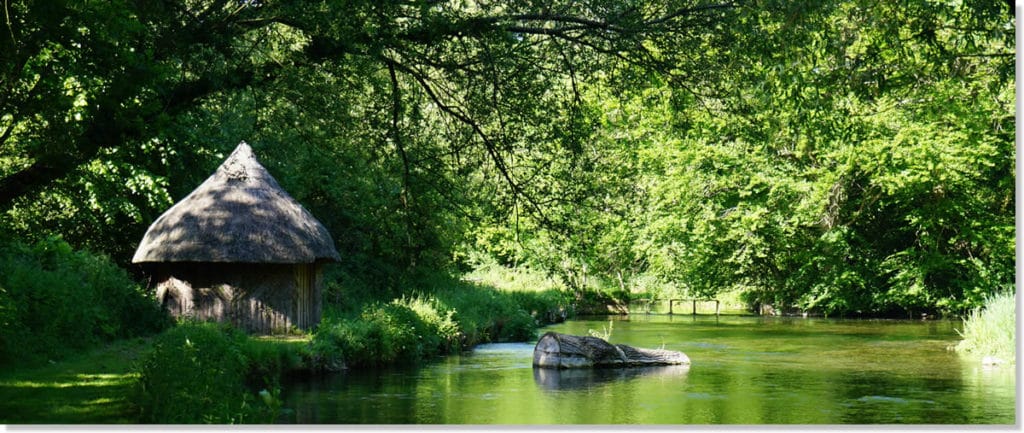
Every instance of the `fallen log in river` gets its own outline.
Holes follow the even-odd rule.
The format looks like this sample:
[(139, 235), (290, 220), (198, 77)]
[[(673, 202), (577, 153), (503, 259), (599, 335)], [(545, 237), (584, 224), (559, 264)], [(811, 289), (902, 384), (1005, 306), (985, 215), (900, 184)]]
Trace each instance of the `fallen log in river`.
[(612, 344), (598, 337), (578, 336), (548, 332), (542, 336), (535, 347), (533, 365), (537, 367), (558, 368), (621, 367), (667, 365), (690, 365), (690, 359), (681, 352), (658, 349), (641, 349), (622, 344)]

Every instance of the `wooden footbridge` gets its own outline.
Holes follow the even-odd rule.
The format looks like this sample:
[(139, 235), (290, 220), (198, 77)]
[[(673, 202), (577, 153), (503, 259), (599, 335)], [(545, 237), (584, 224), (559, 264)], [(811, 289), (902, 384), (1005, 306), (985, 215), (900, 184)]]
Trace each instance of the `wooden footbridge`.
[(678, 314), (675, 311), (675, 305), (685, 305), (685, 303), (690, 303), (691, 307), (690, 312), (691, 315), (698, 315), (697, 311), (698, 302), (703, 303), (715, 302), (714, 315), (720, 315), (720, 301), (716, 299), (696, 299), (698, 298), (680, 299), (676, 298), (670, 299), (642, 299), (637, 301), (645, 306), (645, 314), (651, 314), (651, 305), (660, 302), (668, 301), (669, 305), (668, 315)]

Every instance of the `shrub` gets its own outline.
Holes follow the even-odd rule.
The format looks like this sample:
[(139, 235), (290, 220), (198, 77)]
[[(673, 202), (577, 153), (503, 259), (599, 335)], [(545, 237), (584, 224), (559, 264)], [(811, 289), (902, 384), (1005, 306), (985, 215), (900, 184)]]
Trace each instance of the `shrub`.
[(481, 343), (493, 341), (528, 341), (534, 338), (538, 324), (564, 319), (568, 312), (569, 296), (554, 290), (540, 292), (506, 292), (487, 287), (449, 280), (449, 284), (430, 293), (398, 298), (386, 303), (375, 302), (366, 306), (356, 315), (345, 317), (326, 317), (313, 337), (312, 346), (312, 357), (320, 368), (333, 369), (343, 366), (355, 367), (417, 362)]
[(414, 363), (424, 359), (447, 353), (458, 347), (458, 327), (452, 318), (453, 311), (439, 309), (436, 300), (417, 297), (409, 298), (402, 297), (386, 304), (374, 303), (364, 308), (356, 319), (326, 320), (314, 336), (312, 345), (315, 356), (321, 364), (339, 365), (341, 360), (348, 366), (368, 366), (401, 363)]
[[(380, 299), (360, 305), (368, 296), (358, 283), (346, 282), (345, 287), (354, 283), (356, 296), (341, 296), (342, 285), (337, 280), (331, 288), (335, 293), (331, 299), (344, 299), (349, 305), (325, 305), (325, 317), (313, 337), (310, 356), (315, 367), (329, 369), (417, 362), (482, 343), (497, 341), (529, 341), (535, 338), (537, 326), (563, 321), (574, 314), (576, 300), (570, 292), (560, 289), (549, 279), (533, 272), (522, 272), (496, 267), (491, 273), (475, 274), (476, 283), (453, 278), (445, 274), (430, 274), (421, 279), (415, 287), (401, 291), (407, 295), (385, 301)], [(516, 277), (517, 286), (502, 290), (482, 281), (503, 276)]]
[(73, 249), (60, 238), (47, 238), (31, 246), (12, 240), (0, 241), (0, 329), (0, 364), (16, 362), (28, 363), (48, 358), (58, 358), (70, 352), (82, 350), (101, 342), (153, 333), (166, 326), (170, 321), (152, 297), (130, 278), (126, 272), (112, 263), (107, 257)]
[(458, 324), (454, 320), (455, 311), (448, 309), (441, 305), (435, 297), (418, 296), (394, 300), (392, 303), (400, 308), (407, 308), (415, 314), (412, 323), (417, 336), (419, 336), (422, 356), (427, 358), (450, 353), (459, 349), (459, 339), (460, 333)]
[[(452, 285), (435, 291), (434, 296), (443, 304), (454, 310), (453, 319), (458, 325), (462, 333), (461, 343), (463, 347), (494, 341), (527, 341), (533, 338), (539, 322), (527, 310), (516, 301), (516, 296), (522, 296), (525, 300), (527, 295), (512, 295), (518, 292), (505, 292), (484, 286), (463, 283)], [(529, 298), (534, 301), (540, 298)]]
[(263, 389), (274, 390), (280, 388), (280, 379), (285, 373), (306, 369), (310, 351), (306, 340), (290, 340), (283, 341), (275, 339), (253, 338), (240, 339), (242, 352), (247, 362), (246, 367), (246, 384), (250, 390), (259, 390)]
[(416, 317), (415, 313), (405, 306), (394, 304), (383, 305), (375, 304), (364, 310), (360, 317), (362, 323), (370, 325), (367, 329), (367, 338), (369, 353), (381, 364), (404, 363), (418, 361), (422, 355), (422, 348), (418, 343), (415, 325)]
[[(252, 356), (245, 350), (253, 347), (243, 333), (223, 324), (185, 322), (163, 333), (155, 339), (153, 349), (142, 361), (135, 399), (140, 411), (140, 421), (146, 423), (178, 424), (187, 423), (239, 423), (272, 422), (277, 414), (272, 395), (278, 393), (277, 389), (249, 389), (244, 385), (252, 375)], [(260, 390), (269, 398), (260, 398)]]

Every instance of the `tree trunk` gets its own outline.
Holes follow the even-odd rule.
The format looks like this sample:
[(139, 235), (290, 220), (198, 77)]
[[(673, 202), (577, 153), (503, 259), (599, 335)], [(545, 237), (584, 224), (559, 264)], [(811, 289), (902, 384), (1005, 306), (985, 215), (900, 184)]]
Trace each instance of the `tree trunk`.
[(562, 368), (617, 367), (661, 365), (675, 365), (690, 364), (689, 358), (681, 352), (655, 349), (642, 349), (620, 344), (614, 345), (597, 337), (577, 336), (548, 332), (542, 336), (535, 347), (533, 365), (537, 367)]

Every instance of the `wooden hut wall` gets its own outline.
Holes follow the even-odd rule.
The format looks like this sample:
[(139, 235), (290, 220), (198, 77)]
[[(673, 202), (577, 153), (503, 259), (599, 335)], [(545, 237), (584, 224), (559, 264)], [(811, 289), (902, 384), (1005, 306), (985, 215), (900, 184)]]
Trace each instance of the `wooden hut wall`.
[(293, 302), (295, 309), (295, 319), (298, 327), (302, 329), (308, 329), (318, 325), (322, 316), (322, 288), (322, 264), (302, 264), (294, 266), (295, 274), (295, 288)]
[(258, 264), (169, 263), (157, 265), (157, 298), (172, 315), (230, 323), (249, 332), (263, 334), (282, 333), (293, 327), (307, 329), (318, 324), (320, 319), (319, 266), (310, 265)]
[(303, 329), (307, 329), (314, 325), (314, 320), (319, 320), (318, 316), (314, 319), (312, 311), (313, 309), (313, 292), (315, 281), (315, 265), (309, 264), (301, 264), (294, 267), (295, 275), (295, 286), (293, 302), (295, 309), (296, 326)]

